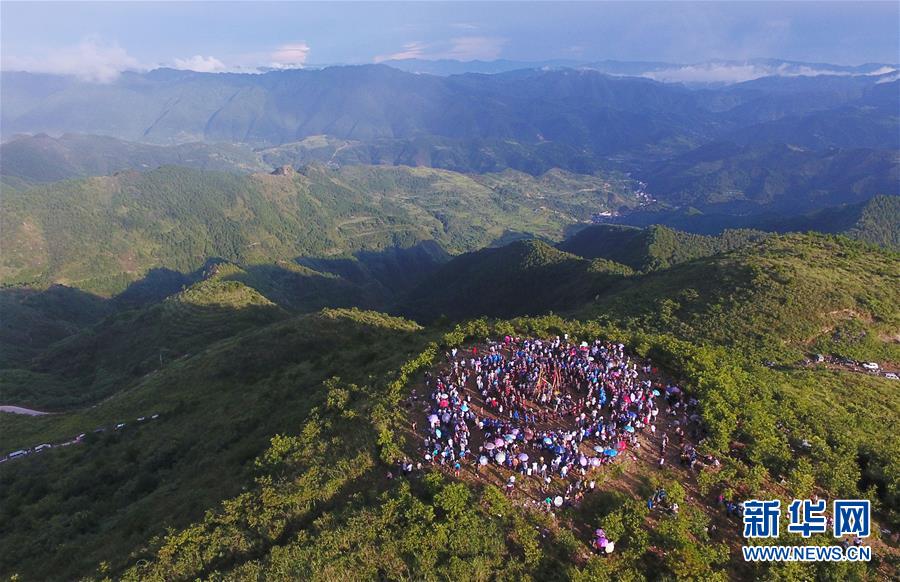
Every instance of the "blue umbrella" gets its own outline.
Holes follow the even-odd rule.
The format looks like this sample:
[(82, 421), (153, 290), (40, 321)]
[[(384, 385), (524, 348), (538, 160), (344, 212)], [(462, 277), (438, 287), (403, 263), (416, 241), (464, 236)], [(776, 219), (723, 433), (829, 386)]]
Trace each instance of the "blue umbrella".
[(635, 418), (637, 417), (637, 413), (632, 411), (631, 410), (628, 414), (629, 418)]
[(660, 392), (656, 389), (655, 388), (652, 392), (653, 396), (660, 396)]
[(549, 437), (545, 437), (543, 440), (544, 444), (547, 445), (551, 445), (552, 443), (552, 439)]
[(469, 409), (468, 405), (465, 403), (464, 402), (461, 406), (461, 410), (466, 413)]
[(614, 449), (609, 448), (609, 449), (604, 450), (604, 455), (605, 455), (609, 457), (613, 457), (617, 456), (618, 452)]
[(630, 426), (626, 426), (625, 429), (626, 432), (632, 433), (634, 432), (634, 428), (633, 427), (629, 425)]

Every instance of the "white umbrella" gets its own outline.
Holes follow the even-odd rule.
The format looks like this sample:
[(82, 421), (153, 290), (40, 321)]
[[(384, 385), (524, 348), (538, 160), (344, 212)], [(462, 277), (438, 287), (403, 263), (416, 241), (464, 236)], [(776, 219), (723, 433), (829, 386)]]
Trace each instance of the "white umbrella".
[(502, 464), (506, 459), (506, 454), (502, 452), (498, 452), (495, 457), (496, 462)]

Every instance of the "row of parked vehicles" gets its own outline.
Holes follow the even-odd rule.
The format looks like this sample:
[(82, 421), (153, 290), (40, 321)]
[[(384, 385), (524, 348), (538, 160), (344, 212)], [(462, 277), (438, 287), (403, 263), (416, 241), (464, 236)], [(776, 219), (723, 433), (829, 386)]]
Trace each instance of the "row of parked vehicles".
[[(81, 433), (71, 440), (55, 444), (46, 443), (40, 444), (30, 448), (14, 451), (4, 456), (0, 457), (0, 463), (34, 454), (36, 454), (55, 447), (63, 447), (82, 443), (86, 437), (88, 433)], [(142, 422), (159, 418), (158, 412), (148, 417), (144, 416), (138, 418), (136, 422)], [(113, 430), (118, 431), (123, 430), (128, 425), (124, 422), (115, 425)], [(102, 433), (108, 430), (104, 427), (99, 427), (92, 432), (97, 433)]]

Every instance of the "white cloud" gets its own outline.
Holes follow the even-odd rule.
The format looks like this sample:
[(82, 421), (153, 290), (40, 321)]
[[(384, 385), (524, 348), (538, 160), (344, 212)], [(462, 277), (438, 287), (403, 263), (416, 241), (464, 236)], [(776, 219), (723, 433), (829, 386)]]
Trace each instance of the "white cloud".
[(227, 68), (225, 64), (217, 58), (210, 56), (197, 55), (184, 59), (174, 58), (174, 68), (199, 72), (218, 72), (225, 71)]
[(281, 46), (270, 55), (271, 62), (271, 66), (275, 68), (291, 68), (302, 67), (306, 62), (311, 49), (306, 42), (299, 42), (295, 43), (287, 44)]
[(689, 65), (645, 72), (642, 76), (664, 82), (705, 83), (733, 83), (746, 81), (770, 75), (771, 73), (763, 67), (750, 64), (741, 65), (705, 63), (697, 65)]
[(14, 55), (4, 55), (2, 59), (2, 70), (21, 70), (38, 73), (73, 75), (83, 80), (104, 83), (114, 81), (122, 71), (145, 68), (116, 43), (105, 43), (94, 37), (88, 37), (76, 45), (55, 49), (39, 57), (18, 57)]
[(684, 65), (644, 72), (640, 75), (662, 82), (703, 83), (713, 84), (722, 83), (737, 83), (770, 76), (780, 76), (787, 77), (832, 75), (836, 76), (867, 75), (883, 75), (895, 70), (890, 67), (883, 67), (875, 71), (867, 73), (856, 73), (840, 69), (816, 68), (807, 65), (784, 63), (775, 66), (756, 63), (721, 63), (712, 62), (692, 65)]
[(897, 72), (897, 69), (888, 66), (884, 66), (868, 73), (869, 76), (879, 76)]
[(378, 55), (374, 58), (374, 62), (379, 63), (390, 60), (398, 60), (411, 59), (426, 58), (427, 54), (428, 44), (420, 41), (414, 41), (404, 44), (401, 50), (394, 53), (383, 55)]
[(415, 59), (431, 60), (450, 59), (463, 61), (476, 60), (494, 60), (499, 56), (507, 39), (493, 37), (469, 36), (454, 38), (442, 43), (427, 43), (420, 41), (414, 41), (404, 44), (401, 50), (390, 54), (380, 55), (375, 56), (373, 60), (377, 63), (390, 60)]

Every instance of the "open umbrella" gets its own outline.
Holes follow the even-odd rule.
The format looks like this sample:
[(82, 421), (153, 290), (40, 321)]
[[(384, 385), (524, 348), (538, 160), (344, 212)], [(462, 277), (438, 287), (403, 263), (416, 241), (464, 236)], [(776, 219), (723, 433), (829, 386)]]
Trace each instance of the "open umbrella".
[(429, 423), (433, 425), (439, 421), (438, 417), (436, 414), (432, 414), (428, 416), (428, 419)]
[(527, 461), (529, 457), (528, 456), (526, 453), (519, 453), (517, 457), (519, 461), (523, 462)]
[(628, 413), (628, 417), (633, 419), (637, 417), (637, 413), (633, 411), (629, 411)]
[(605, 450), (604, 449), (602, 446), (598, 445), (594, 447), (593, 446), (593, 450), (596, 452), (601, 453)]
[(596, 467), (601, 465), (601, 461), (600, 459), (595, 457), (590, 460), (590, 463), (592, 467)]
[(553, 503), (557, 508), (562, 506), (563, 502), (563, 498), (560, 496), (556, 496), (554, 499)]
[(550, 437), (545, 437), (543, 440), (544, 444), (547, 445), (551, 445), (553, 441), (552, 440)]
[(534, 436), (534, 432), (531, 428), (526, 428), (524, 431), (524, 435), (526, 439), (532, 439)]
[(461, 410), (466, 413), (469, 409), (468, 405), (465, 403), (464, 402), (461, 406)]
[(605, 551), (607, 554), (611, 554), (614, 550), (615, 543), (611, 541), (607, 541), (606, 548), (605, 546)]
[(587, 466), (588, 465), (588, 461), (586, 457), (582, 455), (579, 459), (579, 465), (583, 467)]
[(506, 454), (502, 452), (498, 452), (495, 456), (495, 458), (496, 462), (502, 464), (506, 459)]
[(494, 439), (494, 443), (496, 447), (502, 447), (506, 444), (503, 438), (498, 437)]
[(609, 448), (603, 451), (604, 455), (608, 456), (609, 457), (615, 457), (618, 453), (615, 449)]
[(660, 396), (660, 394), (659, 390), (655, 389), (652, 391), (653, 396)]
[(507, 434), (503, 436), (505, 443), (512, 443), (515, 439), (515, 435), (511, 434)]
[(634, 433), (635, 429), (631, 426), (630, 425), (626, 426), (624, 430), (627, 432), (632, 433)]
[(490, 451), (494, 449), (495, 447), (494, 443), (489, 441), (484, 444), (484, 449), (488, 451)]
[(481, 465), (483, 466), (488, 464), (488, 458), (485, 456), (483, 455), (479, 457), (479, 465)]

